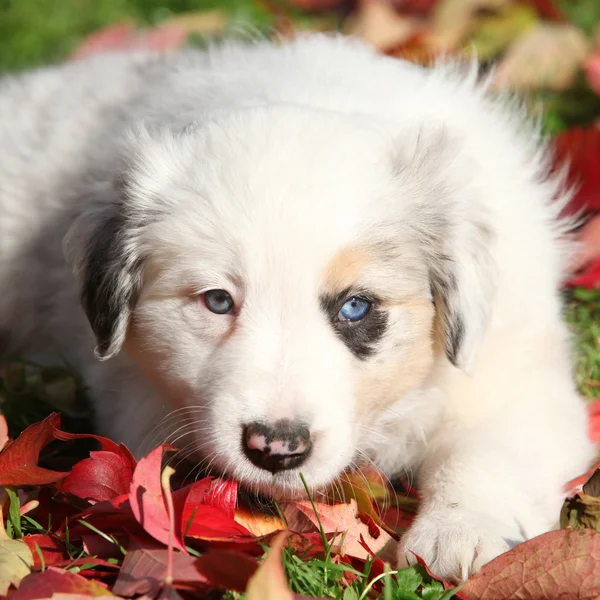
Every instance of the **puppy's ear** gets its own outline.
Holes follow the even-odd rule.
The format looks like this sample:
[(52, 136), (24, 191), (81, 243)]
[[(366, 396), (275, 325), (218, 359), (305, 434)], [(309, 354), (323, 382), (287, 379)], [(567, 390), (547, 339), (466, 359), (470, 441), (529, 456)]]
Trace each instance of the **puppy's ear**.
[(124, 201), (125, 187), (119, 184), (107, 189), (97, 190), (89, 209), (74, 222), (65, 239), (64, 249), (67, 259), (71, 262), (80, 284), (81, 302), (97, 341), (95, 353), (99, 359), (106, 360), (119, 352), (125, 339), (131, 315), (141, 292), (143, 259), (138, 253), (137, 235), (139, 231)]
[(495, 267), (492, 257), (493, 231), (481, 194), (485, 194), (485, 190), (476, 179), (477, 165), (466, 162), (461, 152), (461, 140), (451, 136), (443, 128), (426, 126), (416, 131), (407, 144), (405, 140), (400, 173), (406, 187), (411, 190), (412, 210), (406, 217), (416, 236), (416, 241), (426, 261), (435, 304), (442, 331), (446, 356), (452, 364), (466, 372), (471, 369), (479, 346), (485, 336), (495, 294)]

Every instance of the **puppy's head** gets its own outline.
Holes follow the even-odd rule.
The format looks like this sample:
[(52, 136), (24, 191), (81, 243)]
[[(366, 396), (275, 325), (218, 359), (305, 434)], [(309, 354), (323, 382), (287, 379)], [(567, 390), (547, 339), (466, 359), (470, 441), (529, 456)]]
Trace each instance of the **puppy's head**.
[(218, 469), (265, 493), (295, 492), (303, 486), (297, 473), (303, 472), (310, 486), (324, 486), (359, 458), (377, 420), (409, 391), (420, 387), (436, 360), (448, 360), (459, 368), (468, 367), (485, 328), (491, 294), (485, 214), (479, 214), (478, 192), (456, 163), (457, 148), (440, 131), (388, 132), (351, 117), (291, 107), (248, 109), (191, 125), (184, 130), (138, 128), (130, 134), (123, 172), (110, 202), (102, 203), (82, 218), (85, 245), (76, 262), (82, 281), (82, 301), (97, 340), (97, 355), (105, 360), (125, 347), (172, 406), (187, 415), (176, 427), (178, 434), (192, 439), (190, 448)]

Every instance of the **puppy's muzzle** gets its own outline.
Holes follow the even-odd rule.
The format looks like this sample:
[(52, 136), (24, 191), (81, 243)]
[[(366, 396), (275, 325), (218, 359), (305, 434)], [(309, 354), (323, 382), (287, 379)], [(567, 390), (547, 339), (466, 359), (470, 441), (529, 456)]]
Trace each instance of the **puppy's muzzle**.
[(284, 419), (271, 424), (263, 422), (254, 422), (247, 425), (243, 430), (242, 444), (245, 455), (256, 466), (274, 473), (296, 468), (303, 464), (309, 456), (312, 446), (311, 438), (309, 429), (303, 424)]

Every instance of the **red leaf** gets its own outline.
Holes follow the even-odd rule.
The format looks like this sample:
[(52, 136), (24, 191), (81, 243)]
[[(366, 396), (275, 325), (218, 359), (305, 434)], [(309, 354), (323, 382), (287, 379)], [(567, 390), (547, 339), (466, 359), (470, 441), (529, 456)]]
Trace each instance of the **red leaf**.
[(79, 575), (51, 567), (42, 572), (30, 574), (22, 580), (18, 589), (11, 596), (11, 600), (37, 600), (49, 598), (58, 593), (76, 594), (89, 597), (112, 596), (111, 592), (100, 582), (88, 580)]
[(42, 487), (39, 491), (38, 497), (39, 503), (36, 513), (36, 520), (43, 526), (48, 528), (53, 531), (61, 530), (64, 526), (66, 519), (77, 515), (81, 509), (65, 502), (63, 498), (53, 489), (46, 487)]
[(584, 128), (576, 127), (561, 133), (554, 139), (555, 163), (557, 167), (563, 165), (565, 161), (569, 161), (568, 182), (573, 185), (580, 187), (569, 208), (569, 212), (586, 211), (600, 209), (600, 130), (593, 128)]
[(66, 559), (65, 545), (54, 536), (47, 534), (32, 534), (24, 537), (23, 542), (27, 544), (32, 554), (34, 561), (34, 567), (41, 567), (42, 563), (38, 552), (38, 548), (42, 555), (46, 566), (62, 563)]
[(196, 567), (213, 587), (227, 589), (241, 592), (245, 591), (249, 579), (254, 573), (258, 567), (258, 562), (254, 559), (244, 554), (238, 552), (226, 550), (210, 550), (196, 560)]
[(100, 443), (101, 449), (103, 451), (114, 453), (127, 459), (130, 464), (132, 469), (135, 469), (137, 462), (128, 448), (123, 444), (118, 444), (110, 439), (105, 437), (91, 434), (76, 434), (63, 431), (55, 428), (54, 435), (56, 439), (63, 441), (70, 441), (78, 439), (93, 439)]
[(234, 519), (237, 500), (238, 485), (236, 481), (216, 479), (212, 483), (204, 498), (204, 504), (210, 505), (223, 511), (229, 518)]
[(225, 541), (237, 538), (243, 542), (256, 539), (247, 530), (220, 510), (214, 507), (206, 505), (195, 505), (186, 504), (182, 522), (189, 525), (186, 531), (186, 536), (198, 539), (209, 540), (220, 540)]
[(589, 289), (600, 289), (600, 258), (591, 263), (582, 271), (573, 276), (565, 285), (568, 287), (583, 287)]
[(0, 486), (41, 485), (57, 481), (67, 476), (69, 472), (59, 472), (39, 467), (37, 464), (41, 450), (55, 438), (54, 433), (60, 422), (60, 415), (53, 413), (45, 419), (26, 428), (17, 439), (9, 443), (0, 454)]
[[(132, 512), (145, 531), (164, 544), (169, 544), (169, 518), (165, 500), (161, 486), (161, 464), (164, 451), (171, 449), (166, 444), (157, 448), (144, 458), (140, 460), (134, 472), (128, 498)], [(173, 546), (185, 553), (187, 552), (182, 538), (181, 524), (176, 522)]]
[(176, 513), (181, 515), (180, 530), (185, 536), (207, 540), (230, 540), (234, 538), (241, 538), (244, 542), (254, 538), (249, 531), (234, 520), (235, 510), (237, 499), (237, 483), (231, 481), (213, 480), (207, 477), (175, 492), (173, 495)]
[[(113, 589), (113, 593), (124, 596), (132, 596), (138, 594), (148, 594), (154, 597), (159, 590), (164, 586), (167, 573), (167, 563), (168, 549), (151, 539), (144, 540), (130, 535), (130, 543), (118, 577)], [(173, 586), (188, 589), (192, 589), (205, 586), (207, 580), (196, 568), (196, 559), (187, 554), (173, 553)]]
[(97, 30), (88, 36), (74, 53), (73, 58), (81, 58), (102, 52), (111, 51), (150, 50), (163, 51), (180, 47), (185, 43), (188, 34), (185, 29), (175, 25), (161, 26), (145, 30), (139, 30), (129, 23), (120, 23)]
[(600, 447), (600, 399), (596, 399), (594, 402), (588, 405), (588, 413), (589, 417), (588, 428), (588, 435), (591, 441), (595, 444)]
[(470, 579), (460, 592), (459, 597), (464, 596), (474, 600), (506, 600), (514, 598), (536, 600), (552, 598), (594, 598), (600, 595), (600, 534), (590, 529), (552, 531), (521, 544), (485, 565), (479, 573)]
[(74, 466), (70, 474), (63, 483), (62, 490), (83, 499), (94, 502), (109, 500), (128, 492), (131, 483), (133, 472), (132, 464), (125, 455), (107, 451), (90, 451), (90, 458), (82, 460)]

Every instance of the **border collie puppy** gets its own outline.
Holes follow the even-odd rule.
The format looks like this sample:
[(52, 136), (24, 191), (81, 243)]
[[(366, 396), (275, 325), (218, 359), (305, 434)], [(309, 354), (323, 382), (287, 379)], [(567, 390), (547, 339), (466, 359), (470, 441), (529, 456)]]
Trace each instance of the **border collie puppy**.
[(570, 338), (562, 317), (559, 287), (569, 258), (560, 211), (569, 198), (560, 176), (551, 174), (543, 138), (515, 104), (492, 96), (473, 70), (446, 63), (427, 69), (380, 55), (354, 39), (313, 35), (284, 42), (226, 43), (202, 53), (107, 55), (0, 79), (0, 354), (25, 356), (42, 364), (71, 363), (87, 381), (100, 432), (139, 450), (167, 438), (211, 470), (231, 476), (255, 492), (280, 499), (302, 491), (300, 472), (317, 492), (346, 470), (371, 462), (389, 476), (413, 471), (423, 498), (420, 512), (398, 549), (400, 563), (418, 553), (439, 576), (461, 579), (515, 544), (553, 528), (560, 511), (563, 484), (586, 469), (594, 452), (586, 436), (586, 412), (573, 383)]

